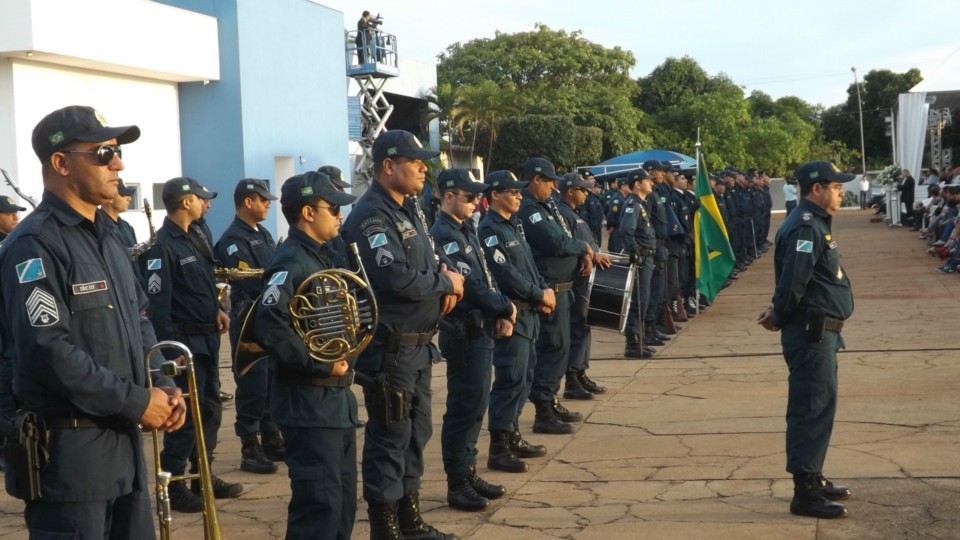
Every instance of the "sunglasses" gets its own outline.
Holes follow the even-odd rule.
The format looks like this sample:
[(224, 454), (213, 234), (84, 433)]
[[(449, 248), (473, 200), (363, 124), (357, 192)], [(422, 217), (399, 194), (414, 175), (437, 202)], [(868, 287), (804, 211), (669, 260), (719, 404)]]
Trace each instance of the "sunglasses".
[(341, 205), (335, 205), (321, 206), (318, 204), (315, 208), (322, 208), (328, 210), (332, 216), (339, 216), (341, 212)]
[(115, 157), (122, 159), (122, 150), (120, 145), (103, 145), (95, 149), (87, 151), (75, 150), (64, 150), (63, 153), (67, 154), (71, 153), (78, 154), (87, 154), (96, 156), (100, 165), (109, 165)]
[(472, 203), (476, 201), (478, 197), (478, 195), (474, 193), (457, 193), (456, 195), (464, 197), (464, 200), (468, 203)]

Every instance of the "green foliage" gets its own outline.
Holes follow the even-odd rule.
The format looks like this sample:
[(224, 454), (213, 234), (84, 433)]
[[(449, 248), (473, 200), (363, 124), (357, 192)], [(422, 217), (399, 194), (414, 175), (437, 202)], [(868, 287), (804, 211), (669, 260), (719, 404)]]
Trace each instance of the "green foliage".
[(526, 115), (502, 119), (500, 135), (494, 143), (493, 160), (487, 170), (510, 169), (519, 175), (527, 158), (539, 156), (546, 157), (559, 169), (568, 169), (576, 164), (578, 132), (572, 120), (568, 116), (550, 115)]
[(512, 83), (508, 83), (502, 88), (492, 81), (482, 81), (476, 84), (459, 88), (458, 98), (450, 115), (462, 140), (466, 133), (470, 133), (471, 155), (475, 150), (478, 135), (482, 132), (487, 143), (487, 158), (484, 163), (489, 164), (492, 157), (493, 145), (500, 131), (500, 124), (503, 119), (520, 112), (520, 107), (512, 88)]
[(592, 165), (600, 162), (603, 149), (603, 132), (600, 128), (590, 127), (576, 126), (576, 147), (573, 164), (582, 166), (585, 165)]
[(688, 56), (681, 58), (668, 58), (661, 64), (655, 68), (645, 77), (638, 80), (640, 91), (638, 104), (644, 111), (654, 114), (676, 106), (705, 91), (709, 76), (694, 59)]

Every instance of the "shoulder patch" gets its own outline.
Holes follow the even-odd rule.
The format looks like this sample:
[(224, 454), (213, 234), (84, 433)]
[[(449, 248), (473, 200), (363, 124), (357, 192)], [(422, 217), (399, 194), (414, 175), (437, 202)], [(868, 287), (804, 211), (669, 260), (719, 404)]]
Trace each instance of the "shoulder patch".
[(630, 206), (631, 207), (626, 207), (624, 210), (624, 214), (629, 214), (634, 212), (634, 207)]
[(798, 240), (796, 250), (797, 252), (806, 253), (812, 253), (813, 247), (813, 242), (809, 240)]
[(455, 242), (451, 242), (443, 245), (443, 250), (445, 254), (450, 255), (459, 252), (459, 245)]
[(161, 291), (162, 287), (162, 282), (159, 274), (154, 273), (148, 278), (147, 283), (147, 292), (150, 294), (157, 294)]
[(59, 321), (58, 310), (55, 299), (51, 294), (38, 287), (35, 287), (25, 302), (28, 318), (31, 326), (38, 327), (46, 327), (54, 325)]
[(390, 264), (394, 261), (394, 255), (388, 250), (383, 248), (379, 248), (376, 254), (376, 259), (378, 267), (384, 267)]
[(268, 281), (267, 284), (273, 286), (280, 285), (284, 284), (286, 279), (288, 275), (288, 271), (278, 271), (273, 274)]
[(387, 240), (384, 233), (377, 233), (368, 237), (368, 241), (371, 249), (373, 249), (387, 244)]
[(147, 270), (150, 271), (160, 270), (162, 267), (162, 259), (148, 259), (147, 264)]
[(498, 249), (495, 249), (493, 257), (495, 262), (499, 264), (503, 264), (506, 263), (506, 258), (504, 254)]
[(542, 221), (542, 217), (539, 211), (534, 213), (529, 216), (529, 220), (531, 224), (535, 224), (541, 221)]
[(263, 294), (261, 304), (267, 306), (274, 305), (278, 303), (280, 296), (280, 290), (276, 285), (272, 285), (266, 289)]
[(36, 281), (45, 278), (46, 276), (42, 261), (40, 258), (33, 258), (22, 262), (16, 265), (16, 269), (19, 283), (21, 284)]
[(809, 212), (804, 212), (801, 217), (802, 220), (805, 221), (810, 221), (812, 218), (812, 214)]
[(457, 261), (456, 264), (460, 272), (464, 277), (469, 276), (471, 272), (471, 268), (469, 264), (463, 261)]
[(238, 251), (238, 247), (235, 243), (230, 245), (227, 249), (227, 253), (228, 255), (232, 255)]
[(519, 244), (519, 240), (514, 240), (510, 241), (507, 241), (505, 244), (506, 247), (511, 247), (518, 246)]
[(359, 226), (364, 236), (369, 237), (377, 233), (384, 233), (387, 229), (386, 223), (384, 219), (378, 216), (372, 216), (362, 221)]
[(489, 236), (484, 239), (484, 243), (486, 247), (492, 247), (498, 245), (498, 240), (497, 236), (493, 235)]

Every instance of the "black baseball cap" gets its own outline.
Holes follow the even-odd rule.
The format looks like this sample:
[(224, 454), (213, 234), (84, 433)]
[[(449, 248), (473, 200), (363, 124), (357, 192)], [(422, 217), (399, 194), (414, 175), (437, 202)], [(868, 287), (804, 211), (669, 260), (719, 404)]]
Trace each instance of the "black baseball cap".
[(321, 172), (310, 171), (288, 178), (281, 187), (281, 195), (280, 200), (282, 206), (293, 206), (304, 201), (318, 197), (332, 204), (341, 206), (353, 203), (357, 199), (354, 195), (342, 192), (336, 188), (327, 174)]
[(35, 153), (41, 162), (45, 162), (52, 154), (75, 141), (90, 142), (101, 142), (115, 138), (120, 145), (135, 142), (141, 134), (138, 126), (125, 126), (109, 127), (105, 118), (92, 107), (75, 105), (62, 108), (48, 114), (36, 125), (32, 133), (32, 145)]
[(525, 181), (532, 180), (534, 176), (539, 175), (553, 181), (560, 181), (561, 177), (556, 172), (554, 165), (548, 159), (541, 157), (535, 157), (527, 160), (524, 166), (523, 177)]
[(15, 203), (14, 199), (8, 196), (0, 196), (0, 213), (12, 213), (17, 212), (24, 211), (27, 209), (20, 206)]
[(587, 190), (591, 187), (589, 183), (584, 180), (580, 174), (574, 172), (570, 172), (563, 175), (558, 184), (558, 188), (561, 193), (570, 188), (579, 188)]
[(841, 172), (831, 161), (811, 161), (802, 165), (795, 173), (798, 183), (802, 186), (817, 183), (846, 182), (854, 179), (857, 175)]
[(682, 171), (681, 167), (677, 164), (674, 164), (669, 161), (661, 161), (662, 166), (664, 171), (671, 171), (676, 173)]
[(374, 162), (379, 163), (388, 158), (406, 157), (412, 159), (431, 159), (440, 156), (438, 151), (424, 149), (419, 140), (410, 132), (403, 130), (390, 130), (384, 132), (377, 137), (372, 146), (372, 153)]
[(519, 181), (515, 175), (510, 170), (499, 170), (488, 173), (483, 182), (488, 185), (491, 190), (499, 191), (513, 189), (524, 189), (528, 184), (528, 182)]
[(118, 179), (118, 192), (120, 196), (131, 197), (136, 194), (136, 188), (127, 186), (122, 179)]
[(651, 159), (646, 161), (642, 165), (642, 170), (647, 171), (656, 170), (663, 171), (667, 170), (661, 161)]
[(586, 169), (579, 173), (580, 174), (582, 178), (586, 179), (591, 178), (595, 178), (595, 175), (588, 169)]
[(243, 195), (255, 193), (267, 200), (272, 201), (277, 200), (277, 197), (270, 192), (267, 181), (262, 179), (247, 178), (239, 181), (236, 185), (234, 195)]
[(483, 182), (478, 182), (470, 170), (463, 168), (453, 168), (444, 170), (440, 172), (437, 178), (437, 182), (438, 190), (442, 193), (454, 189), (459, 189), (467, 191), (471, 193), (483, 193), (489, 186)]
[(317, 172), (326, 174), (334, 185), (342, 189), (347, 189), (352, 187), (350, 183), (344, 180), (342, 170), (335, 166), (326, 165), (318, 168)]
[(195, 179), (188, 177), (176, 177), (165, 182), (162, 191), (162, 199), (165, 206), (170, 206), (176, 201), (185, 195), (192, 193), (203, 199), (212, 199), (217, 195), (216, 192), (211, 192), (204, 187)]
[(628, 177), (629, 181), (649, 179), (650, 180), (654, 179), (644, 170), (640, 169), (632, 172)]

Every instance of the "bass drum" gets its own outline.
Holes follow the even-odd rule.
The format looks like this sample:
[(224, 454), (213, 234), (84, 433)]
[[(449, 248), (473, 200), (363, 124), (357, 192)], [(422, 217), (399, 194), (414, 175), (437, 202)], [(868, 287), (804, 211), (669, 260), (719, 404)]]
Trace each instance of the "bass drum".
[(588, 321), (589, 325), (616, 331), (623, 334), (625, 330), (627, 319), (633, 296), (633, 292), (637, 274), (637, 265), (629, 263), (629, 258), (614, 254), (608, 254), (613, 262), (612, 266), (604, 270), (599, 270), (595, 268), (590, 278)]

